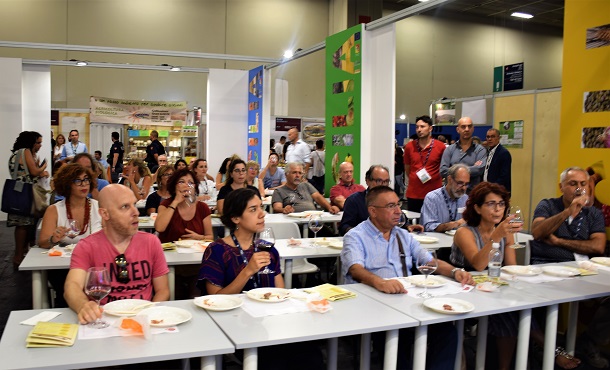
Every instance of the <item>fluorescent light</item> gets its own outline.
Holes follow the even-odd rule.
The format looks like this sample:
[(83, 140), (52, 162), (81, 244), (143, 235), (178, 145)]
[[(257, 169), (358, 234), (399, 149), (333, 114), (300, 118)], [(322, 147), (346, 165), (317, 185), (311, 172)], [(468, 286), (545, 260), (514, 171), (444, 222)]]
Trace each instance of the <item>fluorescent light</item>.
[(429, 0), (418, 0), (421, 2), (426, 2)]
[(74, 64), (76, 64), (76, 66), (86, 66), (89, 64), (85, 61), (78, 61)]
[(533, 18), (533, 15), (527, 13), (517, 12), (513, 12), (511, 15), (511, 16), (520, 18), (529, 19)]
[(292, 50), (285, 50), (283, 56), (285, 59), (289, 59), (293, 57), (294, 54)]
[(404, 114), (402, 114), (398, 117), (402, 120), (404, 120), (406, 117), (406, 115)]
[(171, 71), (181, 71), (181, 67), (176, 66), (172, 66), (168, 69)]

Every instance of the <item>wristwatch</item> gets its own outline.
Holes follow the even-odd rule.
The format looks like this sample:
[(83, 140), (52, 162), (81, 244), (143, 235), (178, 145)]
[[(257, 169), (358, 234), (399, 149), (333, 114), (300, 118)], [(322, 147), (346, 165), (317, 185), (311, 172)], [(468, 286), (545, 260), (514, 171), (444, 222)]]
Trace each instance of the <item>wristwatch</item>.
[(451, 276), (454, 280), (455, 279), (455, 275), (457, 271), (462, 270), (460, 271), (465, 271), (464, 268), (460, 268), (456, 267), (451, 270)]

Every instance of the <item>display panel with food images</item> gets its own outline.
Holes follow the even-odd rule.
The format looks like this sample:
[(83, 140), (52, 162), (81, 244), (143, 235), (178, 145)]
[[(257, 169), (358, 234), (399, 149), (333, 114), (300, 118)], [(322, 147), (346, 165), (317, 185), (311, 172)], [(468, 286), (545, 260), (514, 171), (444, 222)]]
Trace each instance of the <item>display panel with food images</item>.
[(582, 128), (582, 137), (581, 148), (610, 148), (610, 127), (594, 127), (590, 128)]
[(305, 141), (308, 141), (312, 139), (318, 140), (319, 139), (324, 139), (325, 135), (325, 127), (324, 123), (310, 123), (312, 124), (308, 124), (304, 125), (303, 130), (303, 137)]
[(340, 134), (336, 135), (332, 135), (332, 145), (335, 146), (352, 146), (354, 142), (353, 134)]
[(610, 23), (605, 25), (591, 28), (587, 29), (586, 36), (586, 49), (597, 48), (606, 46), (610, 46)]
[(333, 83), (332, 93), (334, 94), (338, 94), (346, 92), (352, 92), (354, 89), (354, 80), (349, 79), (351, 80), (346, 80)]
[(605, 112), (610, 111), (610, 90), (602, 90), (598, 91), (592, 91), (584, 93), (584, 100), (583, 111), (584, 113), (593, 112)]

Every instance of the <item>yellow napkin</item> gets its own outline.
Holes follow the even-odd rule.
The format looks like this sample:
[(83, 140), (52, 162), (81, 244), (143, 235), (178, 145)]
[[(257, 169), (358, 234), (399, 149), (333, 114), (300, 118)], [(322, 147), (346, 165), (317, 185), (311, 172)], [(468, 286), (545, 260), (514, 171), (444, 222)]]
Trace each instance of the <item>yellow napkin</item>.
[(50, 322), (39, 322), (32, 330), (26, 339), (26, 345), (28, 348), (35, 347), (54, 347), (71, 346), (74, 344), (78, 331), (78, 324), (73, 324)]
[(473, 275), (473, 280), (478, 284), (487, 282), (491, 282), (498, 285), (507, 285), (509, 284), (505, 281), (499, 278), (491, 278), (487, 275)]
[(357, 296), (355, 293), (341, 287), (336, 286), (331, 284), (325, 284), (304, 290), (310, 292), (314, 292), (319, 294), (323, 297), (330, 301), (335, 301), (344, 299), (353, 298)]

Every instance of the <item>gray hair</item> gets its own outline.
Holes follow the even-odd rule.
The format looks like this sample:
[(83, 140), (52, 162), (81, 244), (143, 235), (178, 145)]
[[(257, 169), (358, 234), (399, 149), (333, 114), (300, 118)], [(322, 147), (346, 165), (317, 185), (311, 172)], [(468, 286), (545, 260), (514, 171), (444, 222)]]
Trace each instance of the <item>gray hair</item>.
[(588, 182), (589, 178), (589, 173), (587, 171), (580, 167), (575, 166), (573, 167), (569, 167), (563, 171), (560, 175), (560, 181), (562, 184), (565, 180), (567, 176), (570, 171), (580, 171), (586, 174), (586, 178)]
[(456, 163), (458, 164), (455, 164), (449, 168), (447, 176), (453, 178), (455, 178), (455, 174), (456, 174), (458, 170), (463, 169), (468, 173), (470, 174), (470, 170), (469, 167), (461, 163)]
[(494, 128), (490, 128), (487, 132), (493, 131), (491, 132), (493, 132), (499, 136), (500, 136), (500, 131), (498, 129)]
[(301, 167), (301, 171), (302, 169), (303, 171), (304, 167), (303, 163), (299, 162), (288, 162), (285, 167), (288, 171), (287, 172), (292, 170), (292, 168), (297, 166)]
[(372, 172), (376, 169), (380, 169), (384, 170), (389, 173), (389, 171), (388, 167), (385, 166), (380, 164), (375, 164), (377, 165), (372, 165), (367, 171), (365, 175), (365, 179), (370, 181), (371, 179), (372, 181)]

